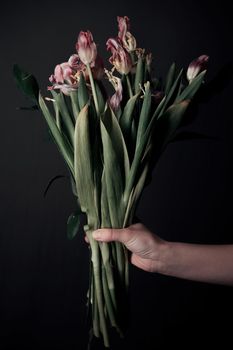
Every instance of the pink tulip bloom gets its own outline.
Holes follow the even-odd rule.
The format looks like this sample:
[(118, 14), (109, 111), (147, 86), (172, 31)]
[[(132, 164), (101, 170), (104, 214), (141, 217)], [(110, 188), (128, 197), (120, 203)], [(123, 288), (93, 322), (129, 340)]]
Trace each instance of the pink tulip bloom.
[(129, 18), (127, 16), (121, 17), (118, 16), (117, 18), (118, 24), (118, 30), (119, 28), (118, 35), (119, 41), (121, 42), (123, 47), (129, 52), (131, 52), (135, 50), (137, 45), (135, 37), (131, 34), (129, 30), (130, 26)]
[(116, 51), (120, 49), (121, 47), (120, 43), (115, 39), (113, 38), (109, 38), (111, 39), (108, 39), (106, 43), (107, 48), (108, 52), (110, 50), (112, 54)]
[(119, 73), (127, 75), (131, 70), (132, 66), (132, 61), (128, 53), (122, 48), (123, 49), (118, 50), (109, 60), (111, 64), (115, 66), (116, 69)]
[(129, 18), (126, 16), (122, 17), (118, 16), (117, 18), (118, 24), (118, 30), (119, 28), (118, 36), (120, 40), (124, 40), (123, 39), (128, 31), (129, 31), (130, 23)]
[(201, 55), (196, 59), (192, 61), (189, 65), (188, 69), (187, 70), (187, 78), (190, 83), (201, 71), (202, 71), (206, 69), (207, 63), (209, 60), (209, 56), (205, 55)]
[(53, 84), (57, 83), (56, 82), (54, 75), (53, 73), (51, 76), (50, 74), (49, 81)]
[(73, 77), (74, 71), (67, 61), (63, 63), (59, 64), (55, 67), (54, 74), (50, 76), (49, 80), (50, 80), (51, 83), (55, 83), (62, 84), (66, 82), (72, 84), (74, 79)]
[(60, 64), (55, 67), (54, 76), (55, 81), (58, 83), (62, 83), (63, 84), (66, 80), (68, 83), (72, 83), (73, 70), (69, 64), (68, 62), (63, 62), (65, 63)]
[(59, 64), (55, 67), (54, 74), (50, 76), (49, 80), (53, 85), (48, 87), (48, 90), (52, 90), (59, 89), (65, 94), (67, 95), (72, 91), (76, 90), (78, 86), (77, 85), (77, 81), (75, 77), (76, 72), (74, 68), (71, 66), (69, 62), (65, 62), (60, 64)]
[(81, 61), (78, 55), (79, 54), (75, 54), (71, 55), (68, 61), (69, 64), (72, 69), (77, 70), (77, 71), (85, 69), (85, 65)]
[(126, 52), (122, 46), (114, 39), (110, 38), (107, 42), (106, 44), (107, 46), (107, 50), (111, 50), (112, 55), (109, 60), (109, 61), (116, 69), (120, 74), (125, 74), (125, 75), (129, 73), (132, 67), (132, 61), (130, 56), (128, 52)]
[(76, 44), (76, 49), (78, 53), (80, 59), (85, 65), (90, 64), (95, 61), (97, 54), (97, 50), (95, 42), (93, 41), (93, 37), (90, 31), (85, 32), (81, 31), (79, 34), (77, 43)]

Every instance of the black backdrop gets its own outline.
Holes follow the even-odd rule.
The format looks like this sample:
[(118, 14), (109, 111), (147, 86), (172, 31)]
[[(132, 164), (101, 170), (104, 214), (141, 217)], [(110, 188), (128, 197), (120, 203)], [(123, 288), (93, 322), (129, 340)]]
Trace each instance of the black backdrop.
[[(1, 5), (0, 35), (1, 39), (0, 70), (1, 83), (0, 192), (1, 207), (0, 218), (0, 349), (15, 349), (21, 346), (32, 349), (86, 349), (88, 329), (85, 323), (86, 308), (85, 304), (88, 281), (88, 249), (83, 237), (83, 231), (71, 242), (66, 237), (66, 220), (75, 207), (68, 179), (62, 178), (55, 183), (44, 200), (43, 192), (49, 180), (57, 174), (67, 175), (63, 161), (48, 136), (47, 127), (42, 115), (37, 112), (17, 111), (17, 107), (25, 104), (25, 100), (15, 86), (12, 76), (12, 65), (16, 62), (35, 74), (44, 93), (48, 84), (48, 78), (56, 64), (65, 61), (74, 50), (74, 46), (79, 30), (91, 29), (100, 51), (104, 52), (106, 38), (117, 34), (116, 15), (127, 15), (131, 18), (132, 30), (140, 45), (153, 52), (156, 76), (163, 76), (174, 59), (180, 67), (186, 67), (192, 59), (204, 53), (210, 56), (209, 72), (206, 79), (210, 86), (210, 93), (202, 98), (195, 118), (187, 118), (177, 132), (193, 131), (205, 134), (209, 138), (190, 140), (178, 139), (168, 145), (154, 169), (152, 183), (145, 189), (136, 214), (144, 224), (163, 238), (175, 241), (202, 243), (233, 243), (233, 236), (231, 215), (232, 209), (232, 111), (232, 7), (226, 0), (216, 5), (209, 1), (148, 1), (139, 2), (127, 1), (107, 2), (75, 1), (71, 0), (66, 2), (43, 2), (21, 1), (18, 5), (8, 1)], [(131, 325), (124, 341), (114, 341), (114, 349), (165, 349), (176, 346), (187, 349), (192, 347), (201, 348), (217, 345), (219, 349), (226, 349), (228, 341), (232, 342), (231, 331), (232, 304), (232, 288), (188, 281), (147, 273), (131, 266), (130, 270), (131, 286)], [(98, 341), (92, 348), (99, 348)]]

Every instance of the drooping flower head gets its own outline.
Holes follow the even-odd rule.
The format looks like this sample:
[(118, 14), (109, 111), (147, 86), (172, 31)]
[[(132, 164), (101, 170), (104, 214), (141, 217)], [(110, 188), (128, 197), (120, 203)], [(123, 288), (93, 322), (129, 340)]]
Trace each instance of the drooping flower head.
[(121, 79), (115, 76), (113, 76), (112, 72), (105, 69), (105, 73), (109, 81), (113, 86), (115, 90), (115, 92), (111, 97), (109, 100), (109, 104), (113, 111), (116, 112), (119, 110), (123, 95), (122, 96), (123, 90)]
[(117, 18), (118, 24), (118, 39), (119, 41), (125, 49), (129, 52), (135, 51), (137, 45), (135, 37), (131, 34), (130, 29), (130, 21), (128, 17), (126, 16), (122, 17), (118, 16)]
[(188, 68), (187, 71), (187, 78), (190, 83), (201, 71), (202, 71), (206, 69), (208, 61), (209, 61), (209, 56), (205, 55), (201, 55), (190, 63)]
[(112, 55), (109, 59), (109, 61), (116, 69), (120, 74), (125, 74), (125, 75), (129, 73), (132, 67), (132, 62), (131, 58), (129, 54), (116, 40), (117, 39), (109, 38), (106, 44), (107, 46), (107, 50), (110, 50)]
[(85, 65), (81, 62), (79, 57), (78, 54), (72, 54), (69, 59), (68, 62), (70, 66), (71, 67), (76, 70), (79, 70), (84, 69)]
[(82, 31), (79, 34), (78, 39), (76, 45), (76, 49), (78, 53), (80, 59), (85, 65), (93, 63), (95, 61), (97, 54), (97, 50), (95, 42), (93, 41), (93, 37), (91, 32), (89, 31), (86, 32)]
[(49, 78), (49, 80), (52, 84), (53, 85), (48, 87), (48, 90), (53, 90), (57, 89), (62, 91), (63, 93), (67, 95), (72, 91), (76, 90), (77, 88), (77, 82), (74, 75), (75, 75), (75, 69), (71, 66), (69, 62), (65, 62), (55, 66), (54, 73)]
[(64, 94), (68, 95), (70, 92), (75, 91), (78, 87), (79, 77), (80, 73), (86, 69), (86, 67), (80, 60), (78, 55), (76, 54), (72, 54), (74, 55), (71, 55), (67, 62), (64, 62), (55, 66), (54, 72), (55, 73), (50, 76), (49, 80), (52, 84), (53, 85), (48, 87), (48, 90), (61, 90)]
[(118, 24), (118, 36), (121, 41), (125, 36), (126, 34), (130, 29), (130, 21), (128, 17), (126, 16), (122, 17), (118, 16), (117, 18)]

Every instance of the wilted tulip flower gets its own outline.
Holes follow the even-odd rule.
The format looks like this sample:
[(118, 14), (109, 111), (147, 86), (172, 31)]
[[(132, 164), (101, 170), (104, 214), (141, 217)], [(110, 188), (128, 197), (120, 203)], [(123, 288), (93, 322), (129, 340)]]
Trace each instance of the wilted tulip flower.
[(132, 61), (130, 56), (128, 52), (126, 52), (122, 46), (114, 39), (110, 38), (107, 42), (106, 44), (107, 46), (107, 50), (111, 50), (112, 55), (109, 60), (109, 61), (116, 69), (120, 74), (124, 74), (127, 75), (130, 71), (132, 67)]
[(118, 30), (119, 28), (118, 36), (121, 41), (125, 36), (128, 31), (129, 31), (130, 27), (130, 21), (128, 17), (126, 16), (122, 17), (118, 16), (117, 18), (118, 24)]
[(123, 43), (124, 48), (129, 52), (135, 51), (136, 49), (137, 44), (136, 41), (135, 37), (129, 32), (127, 32), (125, 37)]
[(119, 109), (122, 98), (122, 86), (120, 81), (119, 86), (115, 93), (110, 99), (109, 103), (110, 105), (113, 110), (113, 111), (117, 111)]
[(209, 56), (205, 55), (201, 55), (196, 59), (192, 61), (189, 65), (188, 69), (187, 70), (187, 78), (190, 83), (201, 71), (202, 71), (206, 69), (207, 63), (209, 60)]
[(65, 81), (72, 84), (73, 78), (72, 79), (73, 74), (73, 70), (69, 64), (68, 62), (63, 62), (65, 63), (59, 64), (55, 67), (53, 78), (56, 83), (61, 83), (62, 85)]
[(80, 59), (85, 65), (90, 64), (95, 61), (97, 54), (97, 50), (95, 42), (93, 41), (93, 37), (91, 32), (89, 31), (86, 32), (82, 31), (79, 34), (77, 43), (76, 44), (76, 49), (78, 53)]
[(65, 84), (61, 85), (56, 85), (56, 84), (52, 87), (48, 87), (48, 90), (53, 90), (57, 89), (59, 90), (64, 94), (68, 96), (72, 92), (77, 90), (77, 85), (72, 86), (72, 85)]
[(129, 52), (131, 52), (135, 50), (137, 45), (135, 37), (131, 34), (129, 30), (130, 26), (130, 22), (128, 17), (127, 16), (121, 17), (118, 16), (117, 18), (118, 24), (118, 30), (119, 28), (118, 34), (118, 38), (124, 48)]
[(71, 68), (77, 71), (79, 71), (85, 69), (85, 65), (84, 64), (80, 59), (78, 55), (79, 54), (74, 54), (72, 55), (71, 55), (68, 61), (69, 64)]
[(112, 38), (111, 38), (109, 39), (108, 39), (106, 43), (107, 49), (108, 50), (110, 50), (112, 54), (116, 51), (120, 49), (121, 45), (120, 44), (116, 39)]
[(106, 74), (108, 79), (114, 87), (115, 91), (114, 95), (109, 99), (109, 104), (113, 111), (117, 111), (119, 109), (122, 98), (123, 89), (121, 81), (121, 79), (115, 76), (113, 76), (112, 72), (109, 71), (105, 69), (105, 74)]
[(52, 90), (59, 89), (65, 94), (67, 95), (72, 91), (76, 90), (78, 86), (77, 85), (77, 81), (74, 76), (76, 71), (71, 66), (69, 62), (66, 62), (59, 64), (55, 67), (54, 74), (50, 76), (49, 80), (53, 85), (48, 87), (48, 90)]

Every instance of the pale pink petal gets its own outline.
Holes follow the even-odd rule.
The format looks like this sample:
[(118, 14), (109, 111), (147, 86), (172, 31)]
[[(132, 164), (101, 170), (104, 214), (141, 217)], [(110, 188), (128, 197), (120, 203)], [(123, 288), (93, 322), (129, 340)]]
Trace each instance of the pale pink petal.
[(205, 55), (201, 55), (196, 59), (192, 61), (189, 65), (188, 69), (187, 70), (187, 78), (190, 82), (202, 71), (206, 69), (208, 61), (209, 61), (209, 56)]
[(126, 16), (122, 17), (118, 16), (117, 18), (118, 24), (118, 30), (119, 28), (118, 37), (122, 40), (123, 40), (126, 34), (129, 30), (129, 24), (130, 26), (129, 18)]
[(54, 72), (54, 77), (56, 82), (59, 83), (64, 83), (63, 73), (61, 65), (56, 65)]
[(94, 61), (95, 61), (97, 54), (97, 48), (95, 42), (93, 41), (93, 37), (90, 31), (85, 32), (81, 31), (79, 34), (77, 43), (76, 44), (76, 49), (78, 53), (80, 59), (85, 65), (90, 64)]

